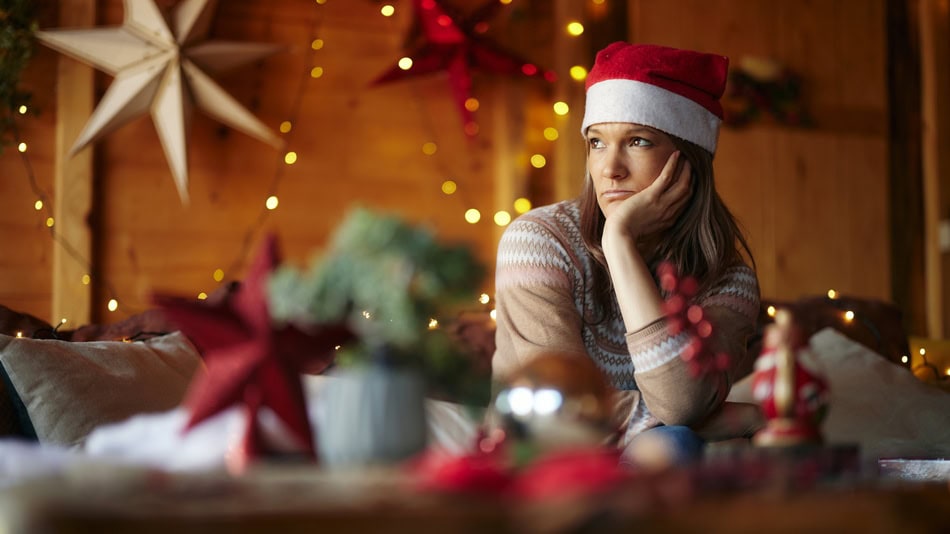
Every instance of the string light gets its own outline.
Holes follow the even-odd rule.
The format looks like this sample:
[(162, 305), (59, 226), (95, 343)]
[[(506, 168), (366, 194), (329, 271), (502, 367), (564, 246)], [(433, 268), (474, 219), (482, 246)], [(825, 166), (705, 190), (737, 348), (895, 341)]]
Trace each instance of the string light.
[(584, 31), (584, 27), (582, 23), (576, 21), (572, 21), (567, 24), (566, 29), (568, 34), (574, 37), (580, 36)]
[(115, 312), (118, 308), (118, 301), (114, 298), (113, 298), (108, 301), (107, 307), (110, 312)]
[(55, 224), (54, 218), (52, 217), (48, 217), (46, 220), (46, 226), (49, 228), (53, 228)]
[(404, 57), (399, 60), (397, 64), (399, 68), (403, 70), (410, 70), (413, 64), (413, 60), (409, 57)]
[(224, 274), (225, 274), (223, 270), (219, 268), (220, 269), (217, 269), (213, 272), (212, 277), (216, 282), (221, 282), (224, 278)]
[(540, 169), (546, 166), (546, 159), (543, 155), (539, 154), (535, 154), (530, 157), (530, 162), (533, 167)]
[(550, 141), (554, 141), (558, 139), (559, 133), (557, 129), (553, 127), (546, 127), (543, 132), (543, 136), (546, 140)]
[(449, 195), (454, 194), (457, 190), (457, 185), (455, 181), (449, 180), (445, 180), (442, 184), (441, 189), (444, 194)]
[(847, 310), (844, 315), (844, 317), (847, 322), (851, 322), (854, 319), (855, 315), (853, 311), (849, 310)]
[(469, 97), (464, 101), (464, 106), (468, 111), (473, 112), (477, 111), (480, 107), (480, 103), (477, 99), (473, 97)]
[(278, 130), (282, 133), (287, 133), (291, 131), (292, 127), (292, 123), (289, 121), (283, 121), (280, 125)]
[(586, 78), (588, 73), (586, 68), (582, 66), (576, 65), (571, 67), (569, 71), (571, 78), (577, 81), (584, 81)]
[(423, 144), (422, 149), (423, 154), (429, 156), (434, 155), (437, 151), (438, 148), (435, 142), (427, 142)]
[(28, 110), (27, 106), (25, 105), (20, 105), (18, 109), (18, 112), (22, 115), (26, 114), (26, 113)]
[(89, 274), (83, 274), (81, 278), (81, 283), (84, 285), (89, 285), (91, 282), (91, 278)]
[(285, 154), (284, 158), (285, 164), (290, 165), (294, 164), (297, 160), (297, 153), (294, 151), (290, 151)]
[(570, 107), (567, 103), (562, 101), (558, 101), (553, 104), (553, 109), (556, 114), (560, 116), (568, 115)]
[(525, 213), (531, 210), (532, 204), (530, 200), (526, 198), (522, 197), (515, 200), (513, 205), (515, 212), (521, 214)]
[(314, 50), (318, 50), (322, 49), (324, 45), (324, 41), (322, 39), (316, 38), (318, 39), (314, 39), (311, 43), (311, 49)]
[(463, 131), (467, 136), (472, 137), (479, 133), (480, 129), (477, 123), (473, 121), (470, 121), (463, 126)]
[(489, 317), (494, 321), (496, 321), (496, 311), (497, 310), (493, 309), (489, 312)]
[(198, 296), (197, 294), (197, 299), (200, 300), (206, 300), (208, 296), (205, 292), (199, 292)]
[(478, 299), (478, 302), (484, 305), (484, 304), (488, 304), (490, 301), (490, 296), (486, 293), (481, 293)]
[(493, 218), (496, 225), (504, 227), (510, 223), (511, 219), (511, 215), (507, 211), (501, 210), (496, 212)]
[(430, 330), (434, 330), (438, 328), (439, 324), (438, 320), (434, 318), (430, 318), (429, 322), (428, 323), (428, 329)]
[(38, 211), (42, 210), (44, 204), (42, 200), (36, 200), (34, 204), (34, 209)]
[(839, 296), (838, 295), (837, 291), (833, 289), (829, 289), (827, 293), (829, 299), (835, 299)]
[(17, 331), (15, 337), (18, 338), (22, 338), (23, 336), (23, 332), (21, 331)]
[(279, 204), (278, 196), (272, 195), (266, 199), (265, 203), (265, 207), (269, 210), (273, 210), (277, 208)]
[(909, 357), (906, 355), (902, 355), (901, 360), (902, 363), (907, 364), (909, 361)]
[(313, 78), (318, 78), (322, 77), (324, 73), (324, 69), (322, 67), (316, 66), (318, 67), (313, 67), (310, 72), (310, 76)]
[(381, 7), (380, 11), (383, 16), (388, 17), (392, 16), (394, 14), (395, 10), (394, 6), (387, 4)]
[(467, 222), (471, 224), (475, 224), (481, 220), (481, 214), (479, 210), (474, 208), (470, 208), (465, 212), (464, 217)]
[(26, 152), (27, 150), (27, 144), (24, 142), (20, 142), (18, 145), (18, 151), (22, 153)]
[(777, 312), (776, 306), (770, 305), (767, 308), (767, 313), (769, 317), (775, 317)]

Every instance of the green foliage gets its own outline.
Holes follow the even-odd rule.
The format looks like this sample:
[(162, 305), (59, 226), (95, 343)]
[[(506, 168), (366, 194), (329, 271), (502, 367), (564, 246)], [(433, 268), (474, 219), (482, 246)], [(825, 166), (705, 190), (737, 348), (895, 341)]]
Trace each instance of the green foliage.
[(11, 132), (14, 126), (15, 115), (21, 105), (29, 105), (30, 94), (19, 90), (18, 87), (21, 73), (28, 63), (32, 55), (34, 46), (34, 35), (37, 29), (33, 5), (35, 0), (0, 0), (0, 152), (4, 146), (11, 143)]
[(483, 382), (468, 380), (475, 364), (467, 350), (443, 328), (429, 328), (433, 318), (441, 325), (449, 325), (463, 306), (473, 304), (485, 271), (467, 247), (440, 244), (429, 229), (410, 225), (395, 216), (380, 214), (364, 209), (352, 210), (335, 232), (327, 249), (313, 261), (308, 270), (302, 272), (285, 265), (273, 274), (269, 284), (270, 309), (274, 320), (301, 323), (318, 323), (346, 320), (358, 335), (358, 342), (339, 351), (337, 363), (343, 365), (375, 363), (397, 366), (412, 366), (421, 370), (431, 385), (451, 396), (481, 401), (488, 398), (488, 376)]

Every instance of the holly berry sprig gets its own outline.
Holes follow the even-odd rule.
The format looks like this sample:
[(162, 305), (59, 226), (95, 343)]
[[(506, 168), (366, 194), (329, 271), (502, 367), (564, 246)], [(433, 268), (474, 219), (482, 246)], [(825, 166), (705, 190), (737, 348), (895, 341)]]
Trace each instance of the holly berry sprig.
[(710, 349), (707, 342), (713, 331), (713, 324), (705, 317), (705, 310), (694, 301), (699, 289), (699, 285), (696, 279), (690, 276), (680, 276), (675, 266), (669, 262), (662, 262), (657, 271), (661, 288), (666, 296), (664, 304), (664, 310), (667, 320), (667, 327), (670, 335), (675, 336), (685, 331), (688, 335), (689, 341), (681, 356), (688, 366), (690, 373), (694, 376), (722, 371), (728, 368), (730, 363), (730, 356), (724, 352), (715, 352)]

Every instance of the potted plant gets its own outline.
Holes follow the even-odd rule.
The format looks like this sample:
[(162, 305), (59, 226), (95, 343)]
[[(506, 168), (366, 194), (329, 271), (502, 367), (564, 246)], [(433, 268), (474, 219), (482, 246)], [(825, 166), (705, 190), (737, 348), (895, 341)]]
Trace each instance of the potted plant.
[(408, 223), (399, 217), (358, 207), (348, 214), (332, 236), (327, 248), (303, 271), (287, 265), (276, 270), (269, 282), (270, 311), (276, 321), (316, 324), (344, 320), (357, 335), (353, 343), (339, 348), (332, 376), (319, 400), (320, 425), (317, 430), (321, 459), (330, 464), (349, 464), (400, 460), (422, 450), (426, 437), (424, 397), (427, 393), (446, 396), (461, 403), (486, 405), (489, 397), (489, 374), (448, 327), (466, 306), (473, 304), (485, 271), (467, 246), (441, 244), (430, 229)]

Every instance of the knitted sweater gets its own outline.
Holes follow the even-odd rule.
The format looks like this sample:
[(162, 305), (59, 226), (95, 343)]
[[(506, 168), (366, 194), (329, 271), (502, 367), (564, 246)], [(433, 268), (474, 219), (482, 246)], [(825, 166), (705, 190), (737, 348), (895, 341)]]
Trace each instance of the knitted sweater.
[(716, 411), (723, 402), (733, 382), (751, 370), (752, 359), (746, 351), (747, 339), (754, 332), (759, 306), (759, 293), (755, 272), (744, 264), (731, 269), (694, 300), (704, 308), (706, 318), (713, 324), (713, 333), (706, 346), (730, 355), (730, 368), (723, 372), (693, 377), (682, 355), (689, 342), (688, 334), (669, 335), (664, 317), (634, 332), (626, 331), (615, 298), (608, 310), (597, 310), (591, 292), (595, 263), (584, 247), (579, 226), (579, 206), (576, 199), (534, 209), (515, 220), (504, 232), (498, 248), (496, 275), (496, 349), (493, 359), (493, 375), (499, 381), (535, 356), (553, 351), (586, 355), (595, 362), (618, 392), (613, 415), (622, 444), (643, 430), (662, 424), (700, 424)]

